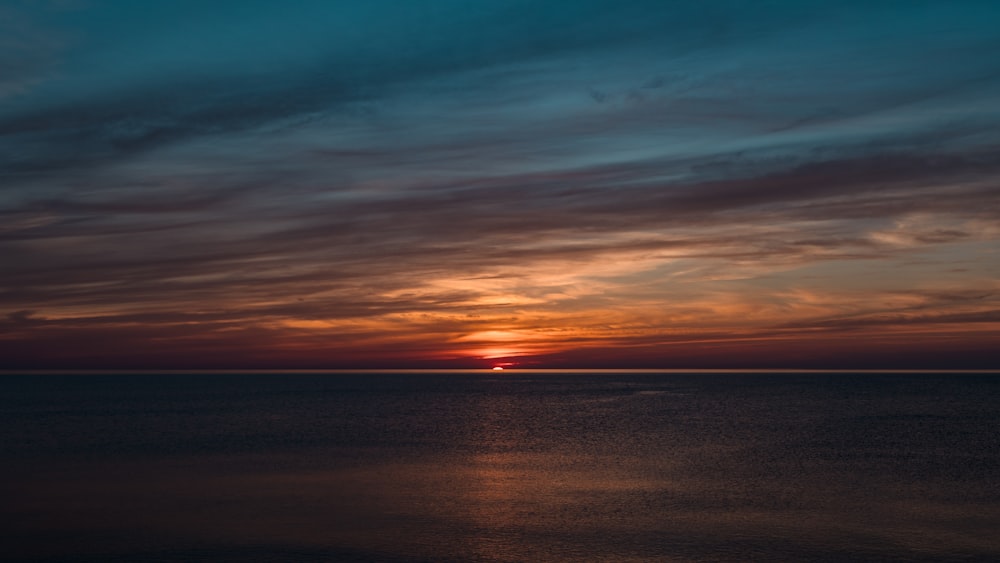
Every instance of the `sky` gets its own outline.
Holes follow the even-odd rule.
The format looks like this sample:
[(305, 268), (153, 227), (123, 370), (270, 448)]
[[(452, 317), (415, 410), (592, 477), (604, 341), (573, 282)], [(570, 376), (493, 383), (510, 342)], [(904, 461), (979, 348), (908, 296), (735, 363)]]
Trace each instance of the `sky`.
[(0, 368), (444, 368), (448, 367), (865, 368), (1000, 368), (1000, 4), (993, 0), (711, 0), (705, 1), (337, 0), (0, 0)]

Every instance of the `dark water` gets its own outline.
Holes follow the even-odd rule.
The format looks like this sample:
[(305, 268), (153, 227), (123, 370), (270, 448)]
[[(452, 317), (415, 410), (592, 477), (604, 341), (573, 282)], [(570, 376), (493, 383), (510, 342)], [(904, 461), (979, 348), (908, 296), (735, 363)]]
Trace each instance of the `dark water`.
[(517, 373), (500, 374), (282, 374), (6, 376), (0, 384), (0, 559), (16, 561), (549, 561), (1000, 560), (1000, 375)]

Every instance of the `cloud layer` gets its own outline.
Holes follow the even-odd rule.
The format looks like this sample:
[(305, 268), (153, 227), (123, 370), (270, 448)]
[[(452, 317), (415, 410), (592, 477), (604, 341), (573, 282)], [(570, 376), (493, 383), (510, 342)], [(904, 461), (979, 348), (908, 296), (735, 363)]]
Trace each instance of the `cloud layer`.
[(400, 2), (385, 0), (353, 5), (302, 1), (294, 9), (267, 2), (83, 2), (16, 2), (4, 9), (19, 31), (0, 42), (0, 273), (0, 350), (13, 367), (279, 367), (480, 365), (503, 361), (526, 365), (998, 367), (987, 352), (1000, 334), (1000, 126), (999, 11), (993, 2), (632, 2), (579, 2), (571, 12), (554, 2)]

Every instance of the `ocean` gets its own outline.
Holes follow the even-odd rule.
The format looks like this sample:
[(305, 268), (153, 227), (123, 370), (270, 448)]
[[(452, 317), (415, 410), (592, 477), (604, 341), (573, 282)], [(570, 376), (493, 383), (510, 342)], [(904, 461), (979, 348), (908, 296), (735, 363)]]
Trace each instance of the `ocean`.
[(996, 561), (1000, 553), (1000, 375), (944, 373), (824, 373), (534, 372), (510, 370), (504, 372), (45, 374), (0, 377), (0, 559), (6, 561), (385, 561), (389, 562), (640, 561)]

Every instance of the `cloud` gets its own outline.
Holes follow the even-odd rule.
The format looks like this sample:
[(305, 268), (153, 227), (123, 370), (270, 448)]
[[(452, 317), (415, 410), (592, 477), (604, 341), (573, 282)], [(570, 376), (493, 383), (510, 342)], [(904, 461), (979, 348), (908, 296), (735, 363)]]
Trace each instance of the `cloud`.
[[(392, 346), (423, 356), (437, 344), (453, 353), (472, 340), (485, 350), (489, 334), (519, 334), (540, 355), (559, 345), (637, 346), (669, 341), (675, 327), (689, 340), (775, 338), (796, 327), (826, 328), (871, 319), (988, 319), (994, 305), (928, 300), (925, 313), (902, 313), (878, 300), (893, 289), (974, 291), (996, 275), (999, 115), (987, 104), (1000, 89), (1000, 65), (982, 53), (997, 45), (989, 6), (972, 3), (963, 10), (927, 2), (918, 7), (722, 2), (696, 8), (682, 4), (582, 2), (571, 12), (533, 3), (336, 6), (307, 2), (296, 13), (252, 2), (194, 10), (191, 4), (98, 3), (67, 20), (42, 9), (28, 13), (36, 24), (25, 44), (60, 43), (52, 29), (74, 29), (72, 54), (61, 64), (26, 60), (19, 84), (56, 73), (0, 113), (0, 253), (0, 309), (39, 312), (48, 339), (95, 333), (141, 341), (233, 350), (258, 341), (301, 351), (331, 338), (377, 356)], [(799, 298), (845, 287), (840, 307)], [(8, 322), (4, 338), (13, 343), (27, 327)], [(175, 32), (180, 21), (191, 22), (184, 36)]]
[(63, 51), (66, 46), (66, 39), (60, 34), (47, 29), (15, 4), (0, 7), (0, 101), (8, 102), (13, 99), (24, 96), (30, 92), (37, 86), (54, 76)]
[[(935, 315), (904, 315), (876, 316), (859, 318), (831, 319), (823, 321), (808, 323), (808, 328), (855, 329), (859, 328), (881, 326), (899, 326), (937, 324), (958, 324), (963, 325), (983, 323), (992, 324), (1000, 323), (1000, 310), (990, 310), (965, 313), (954, 313)], [(791, 328), (806, 328), (801, 323), (787, 326)]]

